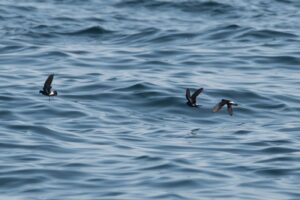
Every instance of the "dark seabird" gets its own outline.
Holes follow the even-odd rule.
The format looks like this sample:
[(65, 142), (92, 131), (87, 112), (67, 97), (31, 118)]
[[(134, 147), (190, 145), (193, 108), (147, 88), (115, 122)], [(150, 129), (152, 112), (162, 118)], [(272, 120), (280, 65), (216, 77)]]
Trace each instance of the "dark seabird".
[(57, 96), (57, 91), (53, 90), (50, 89), (52, 89), (51, 84), (53, 80), (54, 76), (54, 74), (51, 74), (51, 76), (50, 74), (44, 84), (43, 90), (40, 90), (40, 94), (41, 93), (46, 96)]
[(225, 105), (227, 105), (227, 110), (230, 116), (231, 115), (232, 117), (233, 113), (233, 109), (232, 106), (238, 106), (238, 104), (230, 100), (224, 99), (222, 99), (219, 103), (214, 106), (212, 110), (213, 112), (217, 112)]
[(190, 90), (189, 88), (186, 89), (186, 93), (187, 105), (188, 105), (192, 107), (197, 107), (196, 100), (197, 96), (203, 91), (203, 88), (201, 88), (195, 91), (191, 97)]

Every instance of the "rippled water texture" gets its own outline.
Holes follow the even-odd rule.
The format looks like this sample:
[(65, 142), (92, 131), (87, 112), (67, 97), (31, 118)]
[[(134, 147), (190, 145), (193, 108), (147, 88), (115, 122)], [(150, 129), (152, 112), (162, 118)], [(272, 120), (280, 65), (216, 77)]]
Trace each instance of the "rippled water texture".
[[(50, 200), (114, 199), (123, 200), (160, 199), (175, 200), (222, 199), (265, 200), (300, 199), (300, 127), (299, 123), (300, 99), (300, 56), (299, 36), (300, 4), (299, 0), (255, 0), (251, 1), (229, 0), (122, 0), (101, 1), (94, 0), (1, 0), (0, 5), (0, 113), (1, 117), (0, 136), (0, 199), (35, 200), (45, 199)], [(50, 72), (55, 74), (53, 86), (58, 92), (58, 96), (50, 99), (38, 93)], [(225, 107), (218, 113), (212, 113), (212, 107), (223, 98), (232, 99), (240, 105), (234, 109), (234, 116), (229, 116)], [(193, 91), (203, 86), (204, 92), (198, 98), (198, 109), (186, 106), (185, 90), (188, 86)]]

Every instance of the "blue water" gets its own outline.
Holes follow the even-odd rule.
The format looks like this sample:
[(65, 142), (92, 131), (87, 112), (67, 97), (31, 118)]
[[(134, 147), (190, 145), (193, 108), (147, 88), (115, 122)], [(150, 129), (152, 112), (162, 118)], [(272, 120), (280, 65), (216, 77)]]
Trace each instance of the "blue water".
[[(102, 1), (91, 0), (0, 0), (0, 153), (0, 199), (33, 200), (82, 200), (111, 199), (126, 200), (156, 199), (163, 200), (235, 199), (251, 200), (280, 199), (300, 200), (300, 92), (300, 33), (300, 2), (296, 0), (255, 0), (251, 1), (229, 0), (119, 0)], [(212, 107), (223, 98), (231, 99), (239, 104), (232, 117), (223, 109), (217, 113), (212, 113)], [(58, 92), (58, 96), (50, 99), (38, 93), (50, 73), (55, 73), (53, 86)], [(198, 98), (198, 109), (186, 106), (185, 91), (188, 87), (193, 90), (203, 87), (205, 91)]]

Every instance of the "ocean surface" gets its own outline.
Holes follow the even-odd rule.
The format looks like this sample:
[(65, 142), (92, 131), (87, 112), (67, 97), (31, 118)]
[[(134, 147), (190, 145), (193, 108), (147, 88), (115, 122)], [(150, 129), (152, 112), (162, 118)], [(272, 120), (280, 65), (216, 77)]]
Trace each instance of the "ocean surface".
[[(113, 0), (0, 0), (0, 200), (154, 200), (242, 199), (247, 200), (300, 200), (300, 4), (298, 0)], [(231, 117), (224, 107), (219, 113), (212, 113), (212, 107), (223, 98), (230, 99), (239, 104)], [(38, 93), (50, 73), (55, 73), (52, 87), (58, 91), (58, 96), (49, 98)], [(201, 87), (205, 89), (198, 99), (199, 107), (190, 107), (186, 104), (185, 89), (190, 88), (192, 92)]]

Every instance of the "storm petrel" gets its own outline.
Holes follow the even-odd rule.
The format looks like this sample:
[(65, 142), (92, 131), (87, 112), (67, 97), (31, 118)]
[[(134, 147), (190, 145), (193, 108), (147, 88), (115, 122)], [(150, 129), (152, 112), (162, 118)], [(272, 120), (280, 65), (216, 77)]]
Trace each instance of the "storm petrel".
[(41, 93), (46, 96), (57, 96), (57, 91), (53, 90), (50, 89), (52, 89), (51, 84), (53, 80), (54, 76), (54, 74), (50, 74), (44, 84), (43, 90), (40, 90), (40, 94)]
[(232, 117), (233, 113), (233, 109), (232, 106), (238, 106), (238, 104), (230, 100), (224, 99), (221, 100), (221, 101), (214, 106), (212, 110), (213, 112), (217, 112), (225, 105), (227, 105), (227, 110), (230, 116), (231, 115)]
[(191, 97), (190, 90), (189, 88), (186, 89), (186, 93), (187, 105), (188, 105), (192, 107), (197, 107), (196, 100), (197, 96), (203, 91), (203, 88), (201, 88), (195, 91), (192, 95)]

